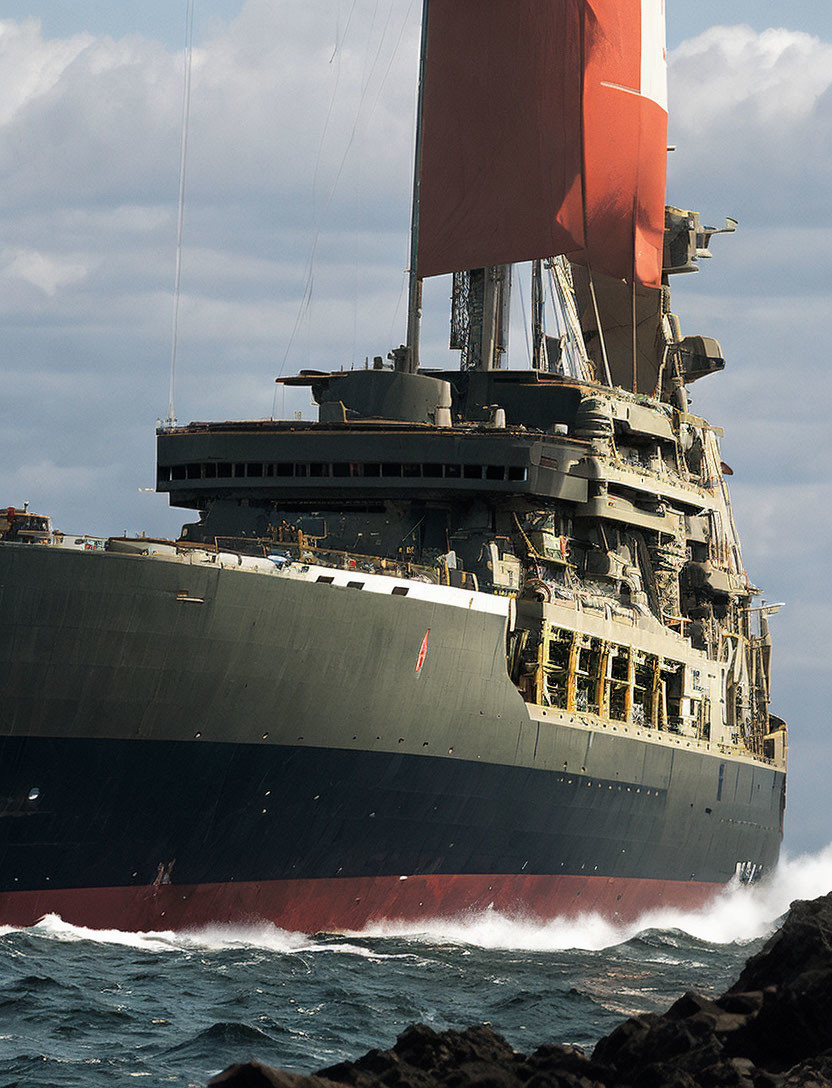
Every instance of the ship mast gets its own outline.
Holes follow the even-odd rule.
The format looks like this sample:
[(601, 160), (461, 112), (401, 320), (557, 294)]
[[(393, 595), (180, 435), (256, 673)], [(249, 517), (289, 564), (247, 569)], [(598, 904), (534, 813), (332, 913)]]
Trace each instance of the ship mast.
[(410, 240), (409, 283), (406, 352), (396, 354), (396, 369), (411, 373), (418, 373), (420, 358), (420, 333), (422, 298), (422, 281), (418, 274), (417, 263), (418, 252), (422, 138), (422, 126), (424, 95), (424, 78), (427, 43), (428, 10), (429, 0), (423, 0), (415, 140), (414, 171)]
[(538, 370), (547, 370), (546, 360), (544, 318), (544, 298), (542, 271), (542, 261), (539, 259), (532, 261), (531, 329), (532, 335), (532, 368)]

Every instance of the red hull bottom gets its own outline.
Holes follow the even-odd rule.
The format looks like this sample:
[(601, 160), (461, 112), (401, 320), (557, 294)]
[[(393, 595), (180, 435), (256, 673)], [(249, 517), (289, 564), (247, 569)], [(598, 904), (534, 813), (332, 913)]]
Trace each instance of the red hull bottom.
[(573, 876), (475, 875), (428, 875), (424, 876), (289, 880), (239, 883), (43, 890), (0, 893), (0, 925), (31, 926), (46, 914), (57, 914), (67, 923), (90, 928), (140, 932), (168, 930), (191, 930), (213, 924), (270, 922), (286, 930), (301, 932), (355, 932), (380, 921), (413, 923), (491, 909), (504, 914), (543, 921), (592, 913), (626, 924), (655, 909), (697, 909), (706, 905), (724, 886), (711, 883)]

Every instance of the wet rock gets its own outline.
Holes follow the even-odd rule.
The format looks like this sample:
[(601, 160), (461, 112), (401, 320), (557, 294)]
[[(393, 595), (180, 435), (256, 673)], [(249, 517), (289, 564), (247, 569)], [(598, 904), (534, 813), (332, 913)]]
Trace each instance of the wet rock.
[(782, 1082), (782, 1088), (832, 1088), (832, 1053), (828, 1053), (799, 1064), (786, 1075)]
[(763, 1006), (738, 1041), (764, 1067), (783, 1071), (802, 1061), (816, 1057), (832, 1048), (832, 894), (813, 901), (798, 901), (792, 905), (786, 922), (758, 954), (749, 960), (739, 978), (729, 991), (764, 991), (766, 996)]
[[(392, 1049), (387, 1051), (374, 1050), (354, 1062), (343, 1062), (323, 1070), (313, 1077), (295, 1076), (254, 1063), (233, 1067), (210, 1082), (211, 1087), (222, 1085), (226, 1088), (259, 1088), (273, 1083), (281, 1088), (334, 1088), (345, 1084), (356, 1088), (481, 1088), (603, 1088), (609, 1081), (610, 1071), (599, 1067), (577, 1048), (557, 1045), (541, 1047), (528, 1057), (515, 1052), (505, 1040), (486, 1025), (455, 1031), (436, 1032), (424, 1025), (414, 1025), (403, 1032)], [(271, 1075), (280, 1078), (273, 1081), (243, 1078)]]
[(342, 1062), (309, 1077), (279, 1071), (255, 1062), (230, 1068), (209, 1083), (226, 1088), (337, 1088), (342, 1084), (357, 1088), (832, 1088), (832, 893), (813, 902), (794, 902), (783, 926), (747, 964), (736, 983), (717, 999), (686, 993), (662, 1015), (650, 1014), (630, 1018), (598, 1043), (590, 1059), (575, 1047), (546, 1044), (527, 1057), (519, 1053), (485, 1024), (462, 1031), (436, 1032), (422, 1024), (405, 1030), (390, 1051), (375, 1050), (354, 1062)]
[(209, 1081), (211, 1086), (233, 1086), (233, 1088), (298, 1088), (302, 1084), (310, 1088), (316, 1079), (299, 1076), (262, 1064), (256, 1060), (230, 1067)]

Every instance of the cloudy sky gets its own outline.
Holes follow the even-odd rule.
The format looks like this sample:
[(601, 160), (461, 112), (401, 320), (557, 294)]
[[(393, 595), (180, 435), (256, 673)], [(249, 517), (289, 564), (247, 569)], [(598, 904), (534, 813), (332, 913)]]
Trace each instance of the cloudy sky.
[[(186, 0), (146, 0), (142, 5), (60, 0), (4, 0), (0, 29), (0, 306), (2, 504), (29, 502), (69, 531), (175, 533), (185, 518), (152, 494), (155, 421), (167, 413)], [(832, 6), (806, 0), (670, 0), (671, 124), (670, 200), (717, 222), (730, 214), (741, 221), (738, 235), (713, 241), (715, 257), (696, 277), (676, 278), (673, 300), (686, 332), (717, 336), (728, 359), (728, 370), (693, 387), (694, 409), (727, 428), (723, 455), (735, 470), (732, 485), (748, 571), (770, 599), (788, 603), (776, 621), (775, 710), (792, 723), (792, 761), (787, 848), (816, 849), (832, 839), (832, 815), (826, 799), (832, 761), (829, 555), (832, 532), (828, 354), (832, 251), (827, 201), (832, 160)], [(196, 0), (194, 65), (176, 397), (179, 420), (313, 414), (307, 396), (275, 394), (274, 377), (309, 365), (326, 370), (384, 353), (402, 340), (419, 0)], [(425, 365), (446, 365), (446, 283), (428, 292)]]

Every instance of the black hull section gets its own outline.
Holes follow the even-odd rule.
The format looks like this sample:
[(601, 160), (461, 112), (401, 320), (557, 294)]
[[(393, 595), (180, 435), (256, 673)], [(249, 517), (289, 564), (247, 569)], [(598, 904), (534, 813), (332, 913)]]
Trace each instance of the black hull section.
[(542, 874), (724, 883), (741, 861), (769, 867), (776, 862), (781, 830), (770, 822), (779, 809), (782, 775), (745, 764), (725, 764), (721, 800), (702, 794), (702, 757), (676, 753), (672, 790), (647, 784), (634, 766), (611, 781), (578, 774), (419, 756), (291, 746), (5, 737), (0, 740), (0, 890), (148, 886), (161, 877), (185, 885), (278, 880), (442, 874)]

